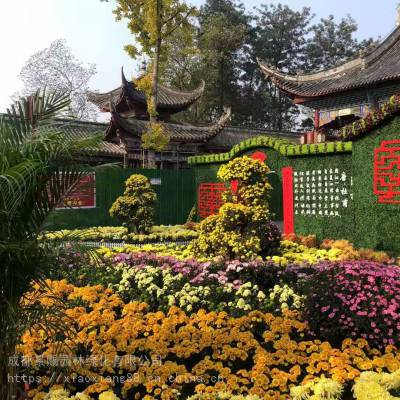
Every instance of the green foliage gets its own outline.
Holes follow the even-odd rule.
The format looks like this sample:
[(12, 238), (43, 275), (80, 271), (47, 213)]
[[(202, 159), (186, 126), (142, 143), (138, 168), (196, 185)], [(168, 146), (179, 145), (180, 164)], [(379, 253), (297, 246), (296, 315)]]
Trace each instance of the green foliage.
[[(190, 37), (191, 27), (190, 19), (195, 13), (195, 8), (187, 5), (179, 0), (146, 0), (142, 1), (132, 0), (117, 0), (116, 8), (114, 11), (117, 21), (124, 19), (128, 19), (128, 27), (139, 45), (140, 51), (152, 59), (151, 68), (151, 72), (148, 76), (150, 79), (145, 92), (147, 97), (147, 106), (151, 124), (155, 124), (157, 120), (158, 88), (158, 83), (160, 79), (160, 63), (164, 60), (168, 59), (168, 40), (178, 31), (182, 32), (182, 38), (188, 32)], [(152, 125), (149, 132), (144, 135), (143, 147), (148, 149), (148, 165), (151, 169), (155, 167), (155, 159), (154, 150), (162, 151), (168, 143), (166, 135), (162, 133), (162, 128), (159, 126)], [(133, 45), (128, 45), (124, 48), (132, 58), (136, 58), (139, 54), (138, 46)]]
[[(69, 208), (57, 210), (50, 215), (45, 224), (44, 229), (54, 231), (64, 229), (87, 228), (95, 226), (116, 226), (121, 224), (118, 221), (110, 216), (109, 211), (115, 199), (123, 193), (125, 181), (130, 175), (138, 173), (146, 176), (150, 179), (157, 178), (161, 180), (161, 185), (154, 185), (158, 200), (155, 211), (155, 223), (158, 225), (174, 225), (184, 223), (191, 208), (196, 200), (196, 193), (194, 179), (194, 172), (192, 169), (176, 170), (166, 169), (157, 171), (138, 169), (109, 167), (96, 170), (96, 208), (74, 209)], [(169, 190), (172, 186), (176, 190)]]
[(129, 0), (118, 0), (114, 13), (118, 21), (124, 19), (128, 19), (128, 27), (131, 32), (140, 46), (140, 52), (137, 46), (131, 45), (126, 46), (126, 50), (131, 57), (136, 58), (141, 51), (151, 57), (155, 56), (154, 55), (158, 40), (166, 41), (178, 29), (188, 29), (190, 26), (189, 17), (195, 15), (195, 9), (178, 0), (147, 0), (143, 1)]
[(369, 39), (360, 42), (352, 36), (357, 32), (358, 26), (354, 19), (349, 14), (338, 23), (335, 22), (333, 14), (326, 18), (322, 18), (318, 24), (313, 25), (311, 29), (312, 35), (307, 47), (307, 69), (313, 71), (328, 69), (339, 65), (351, 59), (360, 51), (365, 50), (369, 47), (375, 44), (373, 40)]
[[(257, 58), (262, 60), (271, 66), (292, 74), (315, 71), (354, 56), (371, 44), (371, 39), (359, 43), (354, 37), (357, 27), (353, 20), (347, 17), (340, 21), (335, 21), (330, 17), (316, 22), (310, 8), (295, 10), (283, 5), (264, 5), (250, 14), (243, 5), (233, 0), (207, 0), (201, 8), (198, 18), (199, 32), (193, 43), (190, 44), (190, 54), (174, 51), (170, 56), (165, 77), (168, 83), (172, 83), (183, 89), (196, 87), (203, 78), (207, 83), (203, 97), (194, 109), (180, 116), (182, 120), (193, 122), (210, 121), (221, 110), (223, 104), (232, 108), (232, 122), (237, 125), (279, 129), (291, 129), (297, 125), (299, 109), (288, 97), (281, 94), (273, 84), (265, 79), (258, 65)], [(306, 121), (312, 126), (312, 120)]]
[[(283, 167), (292, 166), (296, 172), (336, 168), (346, 173), (347, 177), (352, 177), (353, 185), (347, 188), (353, 195), (353, 200), (349, 202), (349, 207), (342, 212), (340, 217), (295, 215), (295, 233), (300, 234), (315, 234), (319, 240), (327, 237), (336, 239), (343, 238), (353, 241), (358, 247), (366, 247), (389, 251), (400, 252), (400, 244), (396, 234), (400, 221), (398, 210), (398, 204), (379, 204), (378, 199), (374, 192), (374, 150), (380, 146), (382, 141), (399, 139), (400, 125), (400, 117), (397, 110), (397, 98), (393, 97), (380, 111), (374, 113), (374, 120), (377, 124), (372, 124), (351, 138), (358, 139), (353, 141), (325, 143), (308, 146), (309, 151), (306, 155), (307, 147), (283, 143), (266, 137), (250, 139), (232, 148), (230, 152), (219, 155), (210, 155), (198, 156), (189, 158), (189, 163), (196, 166), (196, 184), (217, 181), (217, 170), (220, 164), (236, 156), (260, 150), (266, 153), (269, 167), (279, 174)], [(270, 202), (274, 204), (283, 202), (281, 191)], [(349, 126), (364, 127), (362, 120)], [(347, 128), (341, 132), (348, 132)]]
[(354, 243), (360, 247), (368, 247), (383, 250), (394, 251), (400, 254), (400, 243), (398, 233), (400, 221), (399, 204), (378, 204), (378, 198), (373, 192), (374, 184), (374, 150), (381, 146), (381, 142), (387, 140), (400, 140), (400, 117), (386, 119), (385, 123), (376, 128), (372, 128), (372, 131), (367, 135), (353, 142), (354, 188), (353, 190), (355, 213), (354, 217), (357, 225), (357, 233), (354, 237)]
[(208, 15), (202, 15), (200, 28), (201, 34), (199, 44), (200, 51), (202, 56), (201, 61), (207, 72), (207, 80), (208, 84), (206, 96), (207, 100), (208, 113), (210, 117), (217, 112), (222, 112), (226, 105), (237, 107), (237, 98), (240, 97), (239, 81), (239, 73), (235, 66), (238, 62), (238, 51), (243, 45), (247, 27), (244, 23), (233, 24), (227, 15), (219, 13), (213, 13)]
[(14, 354), (14, 347), (25, 329), (38, 322), (45, 331), (54, 333), (58, 327), (59, 315), (56, 304), (49, 308), (33, 306), (30, 299), (24, 298), (25, 294), (33, 281), (37, 282), (37, 292), (33, 297), (38, 296), (45, 285), (43, 278), (43, 273), (53, 266), (53, 247), (36, 239), (48, 215), (61, 200), (64, 195), (77, 183), (84, 173), (81, 165), (77, 165), (76, 158), (83, 153), (86, 146), (95, 147), (100, 140), (96, 139), (80, 141), (72, 139), (52, 130), (47, 123), (53, 119), (56, 114), (70, 104), (68, 93), (38, 91), (32, 96), (20, 99), (8, 111), (8, 115), (0, 119), (0, 287), (0, 383), (0, 398), (7, 400), (13, 396), (7, 376), (8, 368), (8, 357)]
[[(355, 186), (351, 151), (360, 142), (344, 142), (348, 148), (342, 147), (337, 153), (327, 153), (325, 144), (316, 145), (316, 153), (304, 155), (297, 151), (302, 147), (297, 145), (281, 146), (275, 151), (274, 140), (260, 137), (252, 141), (246, 141), (245, 151), (235, 146), (235, 153), (232, 157), (244, 154), (251, 154), (258, 150), (266, 154), (269, 168), (277, 173), (269, 177), (270, 183), (274, 175), (273, 185), (274, 189), (270, 194), (270, 210), (274, 209), (277, 213), (275, 220), (282, 220), (282, 214), (279, 208), (282, 203), (282, 182), (281, 171), (283, 167), (291, 166), (296, 172), (336, 168), (347, 173), (348, 177), (353, 176)], [(299, 234), (315, 234), (319, 241), (326, 237), (333, 238), (347, 238), (354, 241), (354, 212), (353, 207), (356, 202), (350, 202), (348, 207), (341, 217), (312, 216), (295, 215), (295, 232)], [(195, 163), (197, 185), (203, 182), (217, 182), (217, 171), (221, 162), (211, 161), (207, 163)], [(356, 243), (360, 246), (373, 247), (373, 244)], [(367, 237), (364, 232), (359, 239), (363, 240)], [(364, 187), (372, 187), (372, 183), (368, 182)], [(282, 154), (286, 148), (287, 154)]]
[(110, 214), (112, 217), (116, 217), (126, 225), (129, 233), (134, 233), (143, 234), (149, 232), (154, 220), (154, 209), (157, 197), (149, 182), (148, 178), (142, 175), (134, 174), (126, 182), (126, 186), (124, 195), (117, 198), (110, 210)]
[(193, 244), (194, 253), (207, 257), (214, 256), (221, 256), (228, 259), (251, 259), (261, 255), (266, 255), (276, 250), (270, 247), (273, 242), (268, 205), (268, 193), (272, 188), (268, 182), (269, 168), (262, 162), (245, 156), (233, 160), (226, 164), (221, 166), (217, 177), (228, 184), (233, 181), (237, 181), (237, 191), (232, 189), (224, 193), (224, 203), (217, 214), (208, 217), (201, 222), (198, 229), (199, 237)]

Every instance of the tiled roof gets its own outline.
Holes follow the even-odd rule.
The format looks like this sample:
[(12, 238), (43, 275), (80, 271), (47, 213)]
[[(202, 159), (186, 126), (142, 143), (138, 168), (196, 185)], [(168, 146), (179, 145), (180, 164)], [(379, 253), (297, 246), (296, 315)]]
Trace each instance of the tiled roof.
[(275, 85), (288, 94), (293, 97), (300, 97), (305, 99), (309, 99), (330, 94), (342, 92), (358, 88), (370, 86), (389, 81), (400, 79), (400, 27), (398, 27), (378, 46), (367, 54), (351, 61), (331, 69), (312, 74), (298, 75), (290, 75), (280, 72), (259, 60), (259, 65), (264, 73)]
[[(122, 70), (122, 83), (120, 87), (109, 92), (105, 93), (88, 92), (87, 95), (89, 100), (96, 105), (103, 111), (110, 111), (110, 102), (117, 104), (121, 101), (127, 100), (133, 103), (138, 103), (147, 108), (147, 102), (145, 94), (137, 89), (136, 85), (132, 81), (128, 81)], [(201, 97), (204, 91), (205, 85), (204, 80), (201, 85), (196, 89), (190, 92), (175, 90), (161, 84), (158, 85), (158, 103), (157, 107), (159, 111), (163, 111), (178, 112), (187, 109)]]
[[(62, 119), (57, 119), (44, 126), (48, 129), (49, 125), (54, 128), (55, 131), (60, 132), (72, 139), (83, 139), (95, 136), (96, 135), (100, 135), (104, 138), (108, 124)], [(102, 156), (122, 156), (126, 153), (124, 149), (116, 144), (105, 141), (103, 141), (98, 148), (87, 148), (88, 152)]]
[[(224, 113), (219, 120), (219, 121), (212, 125), (208, 126), (196, 126), (171, 123), (161, 123), (170, 137), (171, 141), (182, 142), (186, 143), (190, 142), (195, 143), (207, 141), (219, 134), (224, 128), (229, 120), (231, 114), (230, 109), (226, 109)], [(148, 130), (150, 122), (128, 117), (123, 117), (115, 111), (112, 114), (112, 123), (127, 133), (139, 137)]]

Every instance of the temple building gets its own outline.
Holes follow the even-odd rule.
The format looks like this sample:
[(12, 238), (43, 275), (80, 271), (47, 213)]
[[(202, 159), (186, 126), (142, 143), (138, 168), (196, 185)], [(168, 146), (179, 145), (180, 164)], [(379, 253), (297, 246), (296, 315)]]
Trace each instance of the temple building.
[[(230, 118), (230, 110), (227, 109), (215, 124), (207, 126), (195, 126), (187, 124), (181, 124), (173, 121), (173, 115), (186, 110), (202, 96), (205, 85), (203, 81), (200, 87), (190, 92), (185, 92), (171, 89), (161, 84), (158, 85), (157, 108), (158, 120), (162, 122), (164, 128), (170, 139), (167, 149), (156, 154), (156, 163), (159, 168), (180, 168), (186, 164), (186, 158), (198, 152), (204, 152), (206, 143), (222, 132)], [(124, 148), (127, 154), (123, 164), (130, 167), (143, 167), (145, 162), (144, 151), (141, 147), (141, 137), (149, 128), (149, 115), (147, 109), (147, 100), (145, 94), (138, 89), (134, 82), (127, 80), (122, 70), (122, 82), (120, 87), (110, 92), (101, 94), (92, 92), (88, 93), (88, 99), (99, 107), (100, 111), (111, 113), (111, 119), (106, 131), (105, 140), (111, 143), (117, 144)]]
[(314, 121), (315, 131), (331, 133), (333, 140), (336, 131), (345, 125), (365, 116), (371, 111), (376, 109), (392, 95), (400, 93), (400, 25), (384, 40), (377, 46), (363, 53), (356, 58), (343, 64), (327, 70), (309, 74), (289, 75), (275, 69), (260, 60), (259, 64), (266, 77), (286, 95), (293, 99), (294, 104), (300, 104), (314, 110)]
[[(275, 135), (292, 139), (297, 142), (299, 136), (290, 132), (275, 132), (253, 129), (227, 127), (230, 117), (230, 109), (225, 109), (224, 112), (214, 124), (206, 126), (195, 126), (174, 121), (173, 116), (178, 113), (186, 110), (201, 98), (205, 85), (203, 81), (199, 88), (189, 92), (175, 90), (161, 84), (158, 85), (157, 111), (159, 120), (163, 123), (164, 128), (170, 139), (169, 145), (165, 151), (156, 153), (156, 163), (158, 168), (187, 168), (187, 157), (199, 154), (212, 153), (226, 151), (236, 144), (246, 139), (264, 134)], [(147, 100), (145, 94), (136, 87), (135, 83), (126, 79), (122, 70), (122, 79), (121, 86), (107, 93), (88, 92), (88, 99), (98, 107), (100, 111), (110, 113), (110, 121), (105, 130), (105, 141), (124, 151), (123, 164), (127, 167), (145, 167), (145, 151), (141, 147), (141, 136), (149, 129), (149, 115), (147, 109)]]

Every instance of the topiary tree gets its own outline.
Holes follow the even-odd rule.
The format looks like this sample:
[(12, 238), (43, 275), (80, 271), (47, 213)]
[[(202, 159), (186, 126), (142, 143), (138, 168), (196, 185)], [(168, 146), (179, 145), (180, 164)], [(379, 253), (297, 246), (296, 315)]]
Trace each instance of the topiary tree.
[(155, 191), (153, 190), (147, 177), (135, 173), (134, 175), (130, 176), (125, 183), (126, 188), (123, 196), (118, 197), (110, 209), (110, 215), (119, 219), (126, 225), (129, 233), (134, 233), (143, 234), (148, 233), (154, 222), (154, 209), (157, 198)]
[(217, 215), (209, 216), (199, 224), (199, 238), (193, 242), (193, 250), (198, 254), (206, 257), (221, 256), (228, 259), (252, 259), (259, 255), (263, 256), (271, 254), (279, 245), (280, 231), (271, 223), (268, 205), (269, 192), (272, 188), (268, 181), (269, 168), (263, 162), (244, 156), (235, 159), (224, 165), (219, 169), (217, 177), (229, 185), (229, 189), (223, 195), (224, 202)]

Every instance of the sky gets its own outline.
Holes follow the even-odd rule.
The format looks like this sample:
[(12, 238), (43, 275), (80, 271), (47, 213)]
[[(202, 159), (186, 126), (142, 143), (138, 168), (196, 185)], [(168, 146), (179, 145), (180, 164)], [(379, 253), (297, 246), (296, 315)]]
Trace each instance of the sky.
[[(120, 84), (120, 69), (122, 65), (129, 76), (137, 70), (137, 64), (124, 53), (123, 46), (133, 41), (125, 22), (116, 22), (112, 13), (114, 1), (107, 3), (94, 0), (0, 0), (0, 47), (1, 51), (0, 74), (0, 113), (10, 104), (10, 96), (23, 87), (18, 77), (19, 72), (30, 55), (49, 46), (52, 41), (61, 38), (66, 39), (76, 58), (85, 64), (94, 63), (97, 67), (97, 73), (90, 82), (91, 89), (102, 91), (112, 90)], [(286, 4), (295, 9), (301, 9), (304, 5), (311, 8), (317, 19), (333, 14), (338, 21), (348, 13), (356, 20), (359, 26), (357, 37), (363, 39), (368, 37), (383, 38), (392, 31), (396, 24), (396, 6), (400, 0), (283, 0), (279, 1), (269, 0), (245, 0), (241, 2), (250, 10), (264, 3)], [(197, 0), (187, 0), (199, 7), (205, 1)]]

